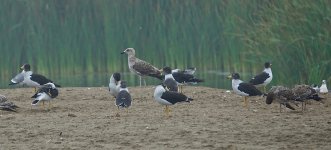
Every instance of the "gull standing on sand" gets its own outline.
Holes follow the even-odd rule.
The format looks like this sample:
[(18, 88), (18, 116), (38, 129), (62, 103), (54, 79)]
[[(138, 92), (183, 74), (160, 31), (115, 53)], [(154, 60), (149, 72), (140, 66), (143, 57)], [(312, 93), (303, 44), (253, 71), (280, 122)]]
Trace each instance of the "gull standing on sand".
[[(130, 71), (139, 75), (140, 79), (140, 87), (141, 85), (141, 81), (143, 77), (148, 76), (154, 77), (159, 79), (162, 80), (163, 78), (163, 77), (160, 70), (149, 63), (145, 61), (139, 59), (135, 57), (135, 50), (132, 48), (127, 48), (120, 54), (122, 54), (126, 53), (128, 56), (128, 63), (129, 69)], [(144, 78), (144, 83), (146, 86), (146, 82)]]
[(158, 85), (155, 89), (154, 93), (154, 97), (155, 101), (156, 101), (162, 105), (165, 105), (165, 112), (168, 118), (170, 116), (170, 112), (169, 105), (173, 105), (180, 102), (191, 102), (193, 99), (186, 96), (184, 94), (172, 91), (166, 91), (163, 85)]
[(292, 103), (296, 105), (294, 102), (295, 98), (294, 94), (291, 89), (288, 88), (283, 86), (273, 86), (269, 91), (266, 98), (266, 104), (270, 104), (274, 101), (278, 102), (280, 107), (280, 113), (281, 111), (281, 105), (283, 105), (288, 108), (292, 110), (294, 110), (296, 109), (289, 104)]
[(114, 72), (110, 78), (109, 85), (109, 91), (112, 96), (116, 98), (118, 94), (120, 91), (120, 83), (121, 77), (120, 73), (116, 73), (118, 72), (115, 73)]
[(54, 84), (55, 83), (47, 83), (41, 87), (31, 98), (36, 98), (32, 101), (31, 105), (35, 106), (36, 105), (41, 101), (43, 102), (43, 108), (44, 106), (44, 101), (48, 101), (49, 107), (50, 110), (51, 105), (50, 101), (54, 98), (58, 96), (59, 93), (58, 90)]
[[(36, 88), (39, 88), (48, 83), (53, 83), (53, 81), (49, 79), (48, 79), (42, 75), (36, 74), (34, 74), (31, 70), (31, 68), (29, 64), (25, 64), (21, 67), (23, 70), (24, 75), (24, 79), (23, 83), (30, 87), (34, 87), (36, 91)], [(58, 85), (54, 83), (54, 84), (56, 87), (60, 87), (60, 85)]]
[(264, 94), (260, 91), (253, 85), (249, 83), (244, 83), (241, 79), (240, 81), (240, 77), (238, 73), (234, 73), (230, 76), (227, 77), (230, 79), (232, 79), (232, 87), (234, 92), (239, 95), (244, 96), (244, 107), (247, 107), (248, 103), (247, 97), (250, 96), (260, 96)]
[[(126, 84), (126, 81), (120, 81), (120, 90), (116, 98), (115, 104), (118, 108), (118, 110), (122, 108), (127, 108), (127, 109), (131, 106), (132, 100), (132, 99)], [(116, 115), (117, 116), (119, 116), (118, 112)]]
[(326, 80), (322, 80), (322, 84), (320, 88), (319, 87), (320, 91), (318, 91), (322, 94), (327, 94), (328, 92), (328, 90), (326, 84)]
[(318, 93), (312, 87), (302, 84), (304, 85), (295, 85), (295, 87), (291, 89), (295, 97), (295, 101), (298, 101), (302, 103), (302, 110), (303, 112), (306, 108), (306, 104), (307, 100), (311, 100), (320, 101), (324, 98), (319, 97)]
[(169, 91), (173, 91), (178, 92), (178, 84), (176, 80), (174, 78), (172, 74), (172, 71), (170, 67), (165, 67), (162, 69), (162, 73), (163, 72), (165, 77), (164, 78), (163, 84), (164, 84), (166, 89)]
[(265, 68), (262, 73), (259, 74), (252, 78), (249, 82), (254, 85), (258, 87), (263, 86), (264, 90), (265, 93), (266, 91), (266, 85), (270, 83), (273, 77), (271, 68), (272, 64), (269, 62), (267, 62), (264, 64)]

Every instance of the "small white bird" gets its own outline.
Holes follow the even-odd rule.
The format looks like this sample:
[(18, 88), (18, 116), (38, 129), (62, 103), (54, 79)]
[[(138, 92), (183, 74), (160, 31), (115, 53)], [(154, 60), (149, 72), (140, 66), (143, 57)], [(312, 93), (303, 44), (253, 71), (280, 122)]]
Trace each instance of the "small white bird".
[(322, 80), (322, 84), (320, 88), (320, 93), (323, 94), (327, 94), (328, 92), (327, 85), (326, 84), (326, 80)]
[(117, 72), (113, 74), (112, 75), (109, 82), (109, 90), (110, 94), (116, 98), (120, 90), (120, 83), (121, 77), (120, 73), (117, 73)]

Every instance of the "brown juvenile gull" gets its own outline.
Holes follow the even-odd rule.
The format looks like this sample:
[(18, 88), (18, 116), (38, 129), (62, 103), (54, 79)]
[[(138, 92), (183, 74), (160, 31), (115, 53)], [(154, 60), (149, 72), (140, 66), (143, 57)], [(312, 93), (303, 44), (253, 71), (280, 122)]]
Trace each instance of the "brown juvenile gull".
[(274, 101), (279, 103), (280, 105), (280, 113), (281, 111), (281, 105), (283, 105), (288, 108), (292, 110), (296, 110), (289, 104), (292, 103), (296, 105), (297, 105), (294, 100), (295, 100), (295, 96), (291, 89), (288, 88), (283, 86), (272, 86), (272, 87), (269, 91), (267, 95), (266, 102), (267, 104), (271, 104)]
[(307, 100), (311, 100), (320, 101), (324, 98), (319, 97), (318, 93), (312, 87), (302, 84), (304, 85), (296, 85), (294, 86), (296, 87), (292, 88), (292, 92), (293, 92), (295, 97), (295, 101), (303, 102), (302, 103), (302, 110), (303, 112), (306, 108), (306, 104)]
[(16, 112), (16, 108), (18, 108), (18, 106), (16, 106), (13, 102), (9, 102), (7, 98), (3, 95), (0, 95), (0, 110), (11, 111), (12, 111)]
[[(126, 53), (128, 56), (128, 64), (130, 71), (136, 73), (140, 78), (140, 87), (141, 85), (141, 81), (143, 77), (148, 76), (154, 77), (159, 79), (162, 80), (163, 78), (163, 77), (160, 70), (149, 63), (139, 59), (135, 57), (135, 50), (132, 48), (127, 48), (120, 54), (122, 54)], [(146, 86), (146, 82), (144, 79), (144, 83)]]

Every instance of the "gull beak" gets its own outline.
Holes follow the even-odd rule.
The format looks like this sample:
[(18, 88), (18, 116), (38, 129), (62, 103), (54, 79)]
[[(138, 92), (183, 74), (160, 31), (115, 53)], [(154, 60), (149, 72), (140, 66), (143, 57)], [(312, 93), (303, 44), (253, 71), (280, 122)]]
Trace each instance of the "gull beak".
[(20, 67), (20, 69), (24, 69), (24, 65)]
[(120, 53), (123, 54), (126, 52), (124, 51), (122, 52)]
[(228, 79), (232, 79), (232, 75), (228, 75), (227, 78)]
[(159, 70), (162, 74), (163, 72), (163, 68)]

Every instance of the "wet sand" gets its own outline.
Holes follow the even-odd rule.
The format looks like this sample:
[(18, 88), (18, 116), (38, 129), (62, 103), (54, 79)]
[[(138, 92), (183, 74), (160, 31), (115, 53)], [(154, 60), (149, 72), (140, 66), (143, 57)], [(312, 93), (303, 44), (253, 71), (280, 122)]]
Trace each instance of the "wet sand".
[(244, 108), (242, 104), (243, 98), (225, 90), (203, 87), (184, 87), (184, 94), (195, 99), (192, 103), (181, 103), (171, 107), (171, 118), (166, 118), (163, 107), (153, 99), (154, 86), (146, 87), (129, 87), (134, 103), (127, 113), (125, 110), (120, 111), (120, 117), (116, 117), (117, 108), (114, 104), (114, 100), (107, 91), (107, 87), (88, 87), (60, 88), (60, 95), (52, 102), (53, 108), (47, 110), (47, 102), (44, 110), (42, 106), (31, 107), (33, 88), (0, 89), (0, 94), (4, 95), (20, 107), (17, 112), (0, 111), (0, 150), (21, 149), (49, 149), (53, 150), (62, 149), (182, 149), (227, 149), (231, 150), (246, 149), (331, 149), (331, 108), (330, 95), (321, 95), (326, 98), (324, 104), (317, 102), (311, 102), (307, 105), (308, 111), (301, 112), (301, 106), (294, 111), (286, 109), (279, 113), (279, 104), (266, 105), (263, 97), (250, 97), (249, 108)]

